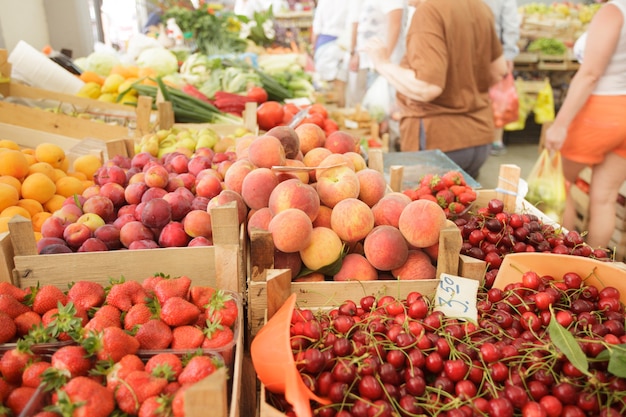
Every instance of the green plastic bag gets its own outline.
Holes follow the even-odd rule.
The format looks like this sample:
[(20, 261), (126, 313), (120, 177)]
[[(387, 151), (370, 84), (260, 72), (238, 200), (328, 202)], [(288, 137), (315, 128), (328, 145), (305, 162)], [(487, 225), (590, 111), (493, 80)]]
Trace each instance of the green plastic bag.
[(528, 192), (526, 196), (526, 200), (537, 207), (541, 211), (556, 222), (560, 224), (565, 204), (566, 194), (565, 180), (562, 168), (562, 162), (560, 152), (554, 152), (551, 156), (547, 149), (544, 149), (535, 163), (527, 179), (528, 187)]

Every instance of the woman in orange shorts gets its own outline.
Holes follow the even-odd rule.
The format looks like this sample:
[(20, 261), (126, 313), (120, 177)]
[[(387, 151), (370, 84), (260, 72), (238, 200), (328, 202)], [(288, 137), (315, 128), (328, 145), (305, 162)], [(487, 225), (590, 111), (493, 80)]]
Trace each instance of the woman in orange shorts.
[[(581, 66), (572, 80), (566, 98), (553, 123), (546, 132), (545, 146), (552, 151), (560, 150), (563, 160), (563, 169), (566, 180), (573, 184), (581, 170), (589, 165), (592, 169), (588, 233), (585, 241), (592, 247), (607, 248), (615, 227), (616, 205), (619, 189), (626, 178), (626, 36), (621, 35), (626, 33), (626, 0), (611, 0), (599, 9), (589, 26)], [(573, 231), (576, 215), (574, 203), (568, 193), (562, 226)]]

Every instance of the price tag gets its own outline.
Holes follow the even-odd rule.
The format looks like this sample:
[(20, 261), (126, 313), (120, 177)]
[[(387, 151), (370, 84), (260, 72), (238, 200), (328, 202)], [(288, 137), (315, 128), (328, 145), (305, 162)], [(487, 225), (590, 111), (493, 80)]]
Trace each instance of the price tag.
[(436, 290), (434, 301), (435, 305), (434, 310), (443, 312), (446, 316), (459, 318), (476, 322), (478, 316), (476, 304), (477, 298), (477, 294), (479, 282), (475, 280), (447, 274), (441, 274), (440, 283)]

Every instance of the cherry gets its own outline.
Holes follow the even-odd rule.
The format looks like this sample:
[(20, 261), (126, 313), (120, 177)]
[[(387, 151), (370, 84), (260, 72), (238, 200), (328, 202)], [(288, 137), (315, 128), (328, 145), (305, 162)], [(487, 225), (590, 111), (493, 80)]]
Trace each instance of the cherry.
[(365, 375), (360, 379), (358, 386), (358, 391), (360, 396), (366, 399), (374, 401), (380, 399), (383, 395), (383, 388), (375, 377), (371, 375)]
[(425, 393), (426, 387), (426, 380), (421, 376), (415, 376), (405, 379), (405, 386), (408, 394), (415, 396), (421, 396)]
[(476, 396), (478, 391), (477, 387), (475, 383), (469, 380), (461, 380), (456, 383), (454, 389), (454, 393), (460, 398), (467, 400), (472, 398)]
[(336, 362), (331, 372), (333, 377), (335, 381), (350, 383), (355, 379), (356, 373), (356, 366), (348, 360), (344, 359), (340, 359), (336, 361)]
[(582, 278), (579, 274), (572, 272), (568, 272), (563, 275), (563, 281), (566, 285), (568, 289), (578, 289), (581, 287), (582, 283)]
[(459, 359), (447, 359), (444, 364), (444, 372), (447, 377), (454, 382), (458, 382), (465, 378), (469, 370), (469, 366), (463, 360)]
[(547, 395), (538, 400), (545, 410), (548, 417), (558, 417), (561, 415), (563, 408), (562, 402), (556, 397), (552, 395)]
[(514, 408), (510, 400), (504, 397), (500, 397), (498, 398), (494, 398), (489, 401), (489, 406), (488, 408), (490, 416), (505, 417), (513, 417), (514, 413)]
[(525, 404), (522, 408), (522, 417), (547, 417), (547, 413), (543, 406), (537, 402), (530, 401)]
[(425, 359), (425, 368), (430, 372), (436, 374), (442, 371), (444, 366), (443, 361), (441, 354), (435, 351), (428, 354)]

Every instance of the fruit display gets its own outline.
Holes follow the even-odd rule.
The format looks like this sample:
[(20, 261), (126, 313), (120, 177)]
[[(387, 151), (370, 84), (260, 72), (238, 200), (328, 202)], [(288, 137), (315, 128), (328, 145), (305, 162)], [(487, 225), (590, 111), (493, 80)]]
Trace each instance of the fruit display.
[(94, 184), (93, 174), (103, 163), (100, 157), (94, 154), (78, 156), (72, 162), (61, 146), (46, 142), (38, 144), (34, 149), (22, 149), (13, 141), (6, 139), (0, 142), (0, 232), (7, 231), (7, 223), (14, 215), (20, 215), (31, 220), (36, 234), (40, 236), (41, 226), (52, 213), (60, 209), (66, 199), (82, 193), (86, 189)]
[(466, 212), (476, 199), (477, 195), (476, 190), (467, 184), (463, 175), (459, 171), (451, 170), (441, 175), (435, 174), (428, 174), (420, 177), (418, 187), (404, 189), (402, 192), (413, 200), (426, 199), (433, 201), (440, 205), (444, 210), (448, 218), (455, 218), (462, 213)]
[[(618, 290), (608, 284), (598, 287), (585, 282), (586, 271), (566, 273), (562, 276), (542, 276), (531, 270), (525, 270), (521, 281), (499, 289), (479, 290), (476, 302), (477, 318), (469, 321), (447, 316), (436, 309), (433, 298), (414, 291), (401, 296), (379, 295), (346, 300), (340, 304), (319, 309), (297, 306), (291, 311), (285, 332), (289, 332), (290, 350), (294, 364), (304, 384), (312, 393), (286, 399), (278, 390), (261, 400), (290, 416), (451, 416), (622, 416), (626, 410), (626, 373), (622, 363), (624, 352), (624, 309)], [(304, 396), (311, 410), (293, 412)], [(252, 352), (255, 365), (255, 348)]]

